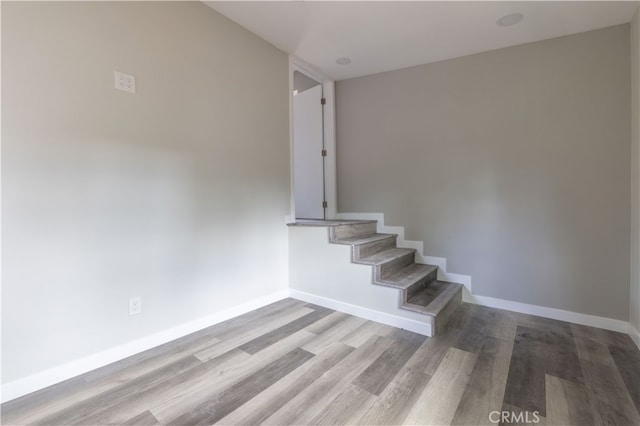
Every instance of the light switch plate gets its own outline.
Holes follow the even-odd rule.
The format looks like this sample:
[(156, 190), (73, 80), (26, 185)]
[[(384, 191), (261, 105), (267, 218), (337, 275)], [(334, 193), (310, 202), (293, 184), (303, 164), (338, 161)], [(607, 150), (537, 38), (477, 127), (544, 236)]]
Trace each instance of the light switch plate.
[(128, 92), (134, 94), (136, 93), (135, 84), (135, 77), (131, 75), (125, 74), (114, 70), (115, 80), (115, 87), (116, 89)]

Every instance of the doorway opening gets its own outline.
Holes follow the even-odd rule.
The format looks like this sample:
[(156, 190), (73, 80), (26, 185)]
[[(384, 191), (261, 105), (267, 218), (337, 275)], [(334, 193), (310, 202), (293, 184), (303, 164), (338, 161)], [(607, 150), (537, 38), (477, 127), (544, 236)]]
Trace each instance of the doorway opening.
[(313, 219), (326, 220), (335, 219), (337, 210), (335, 120), (335, 82), (313, 67), (294, 56), (290, 56), (289, 78), (291, 155), (291, 213), (288, 219)]
[(326, 219), (325, 160), (326, 152), (324, 144), (324, 100), (322, 84), (316, 80), (295, 69), (293, 73), (293, 127), (294, 149), (294, 194), (296, 219)]

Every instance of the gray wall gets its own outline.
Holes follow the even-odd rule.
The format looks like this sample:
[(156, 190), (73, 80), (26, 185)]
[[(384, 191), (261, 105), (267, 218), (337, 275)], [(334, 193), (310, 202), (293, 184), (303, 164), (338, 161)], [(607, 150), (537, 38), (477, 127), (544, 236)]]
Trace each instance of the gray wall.
[[(289, 210), (288, 56), (199, 2), (44, 2), (2, 2), (2, 246), (2, 379), (4, 383), (191, 321), (287, 288), (287, 232), (283, 219)], [(131, 95), (114, 89), (114, 69), (136, 76), (137, 94)], [(128, 298), (142, 296), (142, 314), (128, 317)]]
[(447, 257), (449, 271), (471, 275), (475, 294), (624, 320), (629, 319), (630, 173), (630, 37), (629, 24), (513, 47), (446, 61), (338, 82), (337, 87), (338, 200), (340, 212), (384, 212), (386, 224), (405, 226), (407, 239), (425, 241), (425, 255)]
[(631, 286), (630, 309), (630, 322), (638, 332), (640, 328), (640, 121), (640, 7), (636, 12), (631, 24), (631, 81), (632, 89), (631, 93), (632, 99), (632, 133), (631, 137), (632, 149), (631, 161), (632, 165), (632, 176), (631, 180), (632, 194), (631, 221)]
[(313, 79), (298, 71), (294, 71), (293, 75), (294, 79), (294, 90), (297, 90), (298, 92), (302, 92), (316, 86), (320, 84), (320, 83)]

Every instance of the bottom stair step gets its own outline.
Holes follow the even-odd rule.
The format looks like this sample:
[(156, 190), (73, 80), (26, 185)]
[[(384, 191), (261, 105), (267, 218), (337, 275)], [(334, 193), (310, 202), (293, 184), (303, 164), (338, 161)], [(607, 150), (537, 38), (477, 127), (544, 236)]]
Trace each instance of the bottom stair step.
[(408, 300), (401, 304), (401, 308), (428, 315), (432, 317), (432, 331), (433, 335), (437, 335), (444, 330), (448, 322), (462, 302), (462, 293), (463, 285), (444, 281), (434, 281), (425, 288), (414, 295)]
[(448, 302), (455, 298), (461, 291), (464, 285), (443, 281), (435, 281), (406, 301), (402, 306), (403, 308), (413, 310), (417, 312), (424, 313), (433, 316), (437, 316), (440, 311), (446, 306)]

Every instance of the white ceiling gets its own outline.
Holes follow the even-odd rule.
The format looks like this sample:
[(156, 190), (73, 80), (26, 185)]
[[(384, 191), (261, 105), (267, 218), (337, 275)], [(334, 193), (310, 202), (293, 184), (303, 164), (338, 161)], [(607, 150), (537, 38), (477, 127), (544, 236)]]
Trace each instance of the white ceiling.
[[(480, 52), (630, 22), (639, 1), (604, 1), (600, 2), (578, 1), (467, 2), (393, 1), (229, 1), (225, 2), (205, 1), (207, 5), (279, 48), (309, 63), (331, 78), (339, 80), (453, 58)], [(501, 27), (495, 24), (501, 16), (516, 12), (523, 13), (524, 20), (515, 26)], [(338, 57), (349, 57), (353, 62), (346, 66), (335, 64)]]

